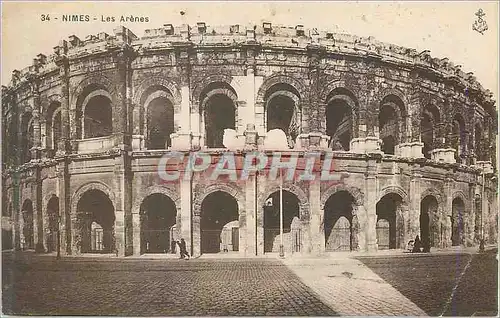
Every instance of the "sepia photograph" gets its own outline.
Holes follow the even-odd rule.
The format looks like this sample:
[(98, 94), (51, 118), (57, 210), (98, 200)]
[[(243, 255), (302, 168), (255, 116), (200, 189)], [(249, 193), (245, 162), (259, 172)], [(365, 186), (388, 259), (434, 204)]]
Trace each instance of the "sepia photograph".
[(1, 316), (119, 316), (124, 317), (217, 316), (498, 316), (498, 123), (499, 3), (495, 1), (361, 1), (298, 1), (284, 2), (236, 1), (52, 2), (2, 1), (1, 6), (1, 189)]

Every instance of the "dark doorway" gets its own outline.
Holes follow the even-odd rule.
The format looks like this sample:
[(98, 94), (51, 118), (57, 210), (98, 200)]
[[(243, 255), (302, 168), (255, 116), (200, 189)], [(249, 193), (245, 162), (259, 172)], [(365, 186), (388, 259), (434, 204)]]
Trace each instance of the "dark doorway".
[(222, 251), (239, 250), (239, 247), (235, 247), (238, 242), (232, 242), (232, 229), (238, 227), (239, 223), (239, 217), (238, 204), (235, 198), (226, 192), (221, 191), (217, 191), (208, 195), (203, 201), (201, 207), (201, 253), (218, 253)]
[(24, 243), (22, 245), (22, 249), (34, 249), (34, 218), (32, 202), (31, 200), (27, 199), (23, 204), (22, 208), (23, 228)]
[(455, 198), (452, 202), (452, 235), (451, 239), (452, 241), (452, 246), (458, 246), (464, 244), (464, 214), (465, 206), (463, 201), (459, 198)]
[(91, 98), (85, 108), (84, 121), (84, 126), (85, 138), (90, 138), (108, 136), (112, 134), (112, 112), (111, 101), (105, 96), (100, 95)]
[(148, 196), (141, 205), (140, 211), (141, 215), (141, 253), (163, 253), (171, 251), (171, 229), (176, 223), (177, 210), (174, 202), (168, 197), (168, 196), (158, 193)]
[(151, 101), (148, 106), (148, 114), (147, 118), (148, 122), (148, 149), (167, 149), (171, 144), (171, 139), (170, 135), (174, 132), (174, 109), (170, 100), (164, 97), (160, 97)]
[(356, 217), (353, 216), (353, 209), (354, 199), (351, 194), (346, 191), (339, 191), (332, 195), (325, 203), (324, 216), (325, 249), (327, 252), (338, 251), (347, 251), (356, 250), (358, 247), (357, 236), (359, 229), (359, 225)]
[(352, 128), (352, 122), (351, 109), (349, 105), (342, 99), (334, 99), (327, 105), (326, 112), (326, 116), (327, 134), (331, 137), (331, 141), (332, 145), (339, 142), (343, 149), (334, 149), (337, 150), (341, 150), (348, 151), (350, 147), (350, 143), (352, 136), (351, 132)]
[(376, 206), (377, 220), (377, 226), (376, 224), (377, 233), (378, 249), (395, 249), (404, 247), (404, 226), (400, 211), (402, 200), (400, 196), (394, 193), (390, 193), (380, 199)]
[(47, 205), (48, 227), (48, 232), (46, 240), (47, 244), (47, 252), (52, 252), (56, 251), (57, 247), (57, 241), (58, 237), (57, 236), (59, 229), (59, 199), (56, 195), (52, 196)]
[[(281, 204), (280, 199), (280, 192), (276, 191), (269, 196), (266, 200), (264, 208), (264, 253), (275, 252), (279, 252), (280, 244), (280, 208)], [(283, 189), (283, 234), (284, 232), (283, 244), (286, 251), (291, 250), (292, 243), (291, 236), (293, 219), (299, 217), (299, 201), (296, 195)]]
[(223, 142), (224, 132), (225, 129), (235, 129), (236, 124), (235, 121), (235, 106), (232, 100), (227, 96), (220, 93), (209, 98), (205, 111), (205, 120), (206, 142), (207, 147), (212, 148), (224, 148)]
[(439, 220), (438, 209), (438, 202), (436, 198), (432, 195), (428, 195), (421, 201), (420, 210), (420, 238), (423, 244), (428, 241), (429, 247), (438, 247), (440, 243), (443, 240), (442, 235), (442, 228)]
[(115, 220), (114, 209), (112, 202), (105, 193), (99, 190), (93, 189), (84, 193), (77, 206), (77, 231), (81, 234), (80, 241), (76, 243), (80, 246), (81, 253), (111, 253), (115, 252), (115, 247), (114, 224)]

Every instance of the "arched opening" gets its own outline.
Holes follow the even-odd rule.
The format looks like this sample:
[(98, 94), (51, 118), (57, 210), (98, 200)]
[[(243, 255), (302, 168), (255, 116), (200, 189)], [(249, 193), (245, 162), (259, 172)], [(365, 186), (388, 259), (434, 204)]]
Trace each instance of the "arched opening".
[(22, 221), (23, 225), (22, 228), (22, 232), (23, 236), (21, 242), (21, 247), (24, 249), (34, 249), (34, 218), (32, 201), (28, 199), (24, 201), (22, 208)]
[(376, 228), (378, 249), (382, 250), (385, 249), (389, 249), (404, 248), (405, 243), (404, 240), (404, 225), (401, 213), (402, 200), (400, 196), (394, 193), (390, 193), (382, 197), (379, 201), (376, 206), (377, 221)]
[(59, 102), (54, 102), (50, 104), (48, 109), (46, 121), (46, 145), (48, 149), (52, 149), (57, 152), (58, 142), (61, 137), (61, 110)]
[[(283, 246), (285, 252), (296, 252), (300, 250), (300, 245), (301, 233), (299, 217), (299, 200), (296, 195), (283, 189)], [(267, 197), (264, 207), (264, 253), (275, 253), (279, 252), (281, 242), (280, 235), (280, 208), (281, 204), (280, 197), (280, 192), (276, 191)]]
[(443, 238), (443, 228), (440, 223), (439, 219), (438, 210), (438, 202), (436, 198), (432, 195), (428, 195), (421, 201), (420, 210), (420, 239), (424, 248), (437, 247)]
[(170, 135), (174, 132), (174, 108), (172, 102), (166, 97), (159, 97), (152, 100), (147, 107), (147, 128), (148, 126), (147, 134), (147, 149), (168, 149), (171, 145), (171, 139)]
[(225, 129), (235, 129), (236, 124), (235, 120), (236, 116), (235, 111), (235, 106), (233, 100), (224, 94), (216, 94), (209, 97), (208, 98), (204, 113), (205, 117), (206, 145), (209, 148), (224, 148), (223, 139)]
[(476, 123), (475, 128), (475, 141), (474, 145), (476, 157), (477, 162), (478, 161), (486, 161), (487, 159), (483, 138), (483, 130), (480, 123)]
[(358, 108), (354, 98), (351, 93), (343, 89), (337, 89), (331, 93), (327, 103), (326, 112), (326, 123), (327, 135), (331, 137), (330, 142), (330, 148), (334, 150), (348, 151), (350, 148), (350, 140), (355, 137), (354, 134), (354, 110)]
[(113, 253), (115, 249), (114, 224), (115, 220), (114, 207), (111, 201), (105, 193), (95, 188), (84, 193), (77, 205), (77, 219), (76, 230), (80, 235), (76, 238), (76, 243), (81, 253)]
[(423, 149), (424, 158), (431, 159), (431, 152), (434, 148), (435, 128), (439, 122), (439, 113), (435, 106), (427, 105), (424, 109), (422, 114), (420, 126), (421, 130), (421, 142), (424, 144)]
[(57, 196), (53, 195), (50, 199), (47, 205), (48, 229), (46, 240), (47, 244), (47, 252), (52, 252), (56, 251), (57, 247), (57, 243), (59, 227), (59, 200)]
[(456, 197), (452, 202), (452, 234), (451, 238), (452, 242), (452, 246), (464, 245), (464, 219), (465, 205), (461, 198)]
[(140, 207), (141, 221), (141, 253), (161, 253), (172, 252), (172, 248), (171, 244), (172, 240), (171, 229), (176, 223), (177, 211), (176, 206), (173, 200), (164, 194), (156, 193), (145, 198)]
[(338, 191), (329, 197), (325, 204), (324, 213), (325, 251), (329, 252), (336, 251), (350, 251), (357, 250), (358, 246), (358, 240), (357, 236), (359, 231), (359, 223), (356, 215), (353, 215), (354, 198), (348, 191)]
[(52, 126), (52, 143), (54, 151), (58, 151), (58, 142), (61, 138), (62, 129), (61, 126), (62, 126), (61, 119), (61, 111), (57, 112), (54, 118)]
[(112, 109), (111, 102), (108, 97), (101, 95), (93, 96), (84, 107), (84, 138), (91, 138), (108, 136), (112, 134)]
[[(203, 201), (201, 207), (201, 253), (218, 253), (222, 251), (239, 251), (239, 226), (239, 217), (238, 204), (235, 198), (226, 192), (221, 191), (217, 191), (208, 195)], [(231, 240), (227, 240), (226, 233), (223, 229), (231, 228)], [(229, 226), (230, 223), (235, 226)]]
[(458, 115), (454, 116), (452, 124), (451, 140), (451, 144), (452, 148), (456, 150), (455, 155), (456, 163), (460, 163), (464, 162), (465, 148), (466, 145), (465, 140), (465, 125), (462, 116)]
[(475, 223), (474, 230), (474, 239), (477, 243), (481, 240), (482, 236), (482, 226), (481, 221), (482, 209), (482, 205), (481, 196), (477, 193), (476, 196), (474, 200), (474, 225)]
[(21, 127), (22, 131), (21, 142), (21, 163), (25, 163), (31, 161), (31, 153), (30, 149), (34, 146), (34, 134), (32, 117), (32, 113), (26, 113), (22, 116)]
[(296, 139), (300, 132), (300, 98), (298, 93), (295, 88), (287, 84), (282, 83), (271, 86), (265, 95), (266, 125), (267, 131), (278, 129), (282, 130), (286, 135), (289, 148), (293, 148), (295, 144)]
[(405, 114), (403, 102), (398, 97), (390, 95), (383, 99), (379, 111), (378, 119), (379, 125), (379, 135), (382, 142), (382, 151), (387, 154), (395, 154), (395, 145), (401, 143), (402, 139), (403, 131), (405, 127)]
[[(18, 149), (19, 146), (17, 138), (18, 138), (18, 133), (16, 121), (12, 116), (8, 121), (8, 128), (3, 136), (7, 142), (2, 143), (3, 147), (7, 150), (3, 153), (3, 162), (9, 166), (16, 165), (16, 158), (18, 157), (20, 148)], [(7, 124), (4, 128), (6, 128)]]

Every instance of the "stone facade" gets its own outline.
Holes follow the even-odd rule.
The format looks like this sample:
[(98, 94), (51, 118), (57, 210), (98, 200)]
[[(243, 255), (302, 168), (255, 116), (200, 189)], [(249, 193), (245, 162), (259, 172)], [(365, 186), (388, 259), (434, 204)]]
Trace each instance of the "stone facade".
[[(199, 22), (196, 26), (165, 27), (149, 30), (140, 38), (121, 26), (112, 34), (89, 35), (84, 41), (73, 35), (59, 43), (49, 57), (39, 53), (30, 67), (13, 73), (11, 85), (2, 88), (3, 151), (2, 234), (15, 248), (55, 251), (55, 235), (59, 230), (61, 254), (69, 255), (94, 250), (125, 256), (169, 248), (165, 241), (183, 237), (194, 256), (218, 249), (216, 238), (224, 224), (234, 224), (230, 247), (246, 257), (276, 251), (273, 244), (277, 238), (271, 215), (278, 199), (268, 200), (279, 188), (279, 182), (257, 173), (242, 181), (212, 181), (204, 172), (166, 184), (157, 176), (160, 157), (173, 149), (185, 153), (200, 150), (213, 154), (212, 166), (226, 149), (221, 145), (223, 129), (234, 129), (237, 157), (254, 150), (270, 151), (266, 143), (269, 129), (282, 129), (289, 140), (282, 157), (297, 155), (302, 160), (312, 151), (333, 156), (334, 170), (343, 176), (341, 182), (285, 181), (287, 223), (285, 249), (287, 253), (317, 253), (340, 250), (374, 250), (382, 248), (405, 248), (408, 241), (420, 234), (438, 249), (454, 245), (476, 246), (483, 236), (487, 242), (497, 242), (496, 108), (490, 92), (482, 88), (471, 73), (466, 73), (447, 59), (432, 58), (428, 51), (420, 52), (366, 38), (307, 29), (272, 25), (211, 27)], [(154, 199), (173, 217), (155, 216), (148, 212), (145, 201)], [(215, 212), (226, 207), (234, 209), (221, 216)], [(225, 220), (218, 229), (212, 223), (212, 211), (217, 222)], [(174, 165), (173, 170), (183, 170), (183, 165)]]

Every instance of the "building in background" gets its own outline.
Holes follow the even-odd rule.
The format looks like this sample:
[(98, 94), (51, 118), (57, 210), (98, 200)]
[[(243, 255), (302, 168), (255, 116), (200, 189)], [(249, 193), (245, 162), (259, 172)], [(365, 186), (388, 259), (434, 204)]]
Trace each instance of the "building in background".
[[(192, 178), (165, 182), (157, 175), (160, 158), (172, 149), (187, 153), (200, 150), (212, 154), (214, 164), (225, 153), (224, 130), (234, 130), (233, 146), (238, 157), (259, 149), (271, 155), (270, 131), (282, 130), (287, 140), (276, 147), (285, 159), (295, 154), (302, 160), (311, 152), (333, 155), (333, 170), (343, 176), (341, 182), (283, 181), (283, 221), (285, 252), (313, 254), (345, 250), (403, 249), (418, 234), (434, 248), (478, 245), (482, 237), (489, 243), (497, 242), (498, 220), (496, 154), (497, 111), (490, 91), (483, 89), (471, 73), (466, 73), (447, 59), (432, 58), (427, 50), (422, 52), (355, 36), (306, 29), (301, 25), (285, 27), (265, 23), (255, 26), (236, 25), (212, 27), (200, 22), (194, 26), (165, 24), (162, 28), (147, 30), (142, 39), (120, 26), (113, 35), (101, 33), (81, 39), (73, 35), (59, 43), (50, 56), (39, 54), (28, 68), (13, 72), (11, 85), (2, 88), (3, 165), (2, 220), (2, 248), (33, 249), (39, 252), (54, 252), (59, 247), (63, 255), (86, 253), (116, 253), (121, 256), (173, 252), (172, 240), (185, 239), (190, 253), (237, 253), (248, 257), (279, 251), (279, 180), (271, 180), (264, 172), (251, 174), (247, 180), (210, 180), (206, 172), (194, 174)], [(182, 170), (184, 166), (173, 163), (168, 169)]]

